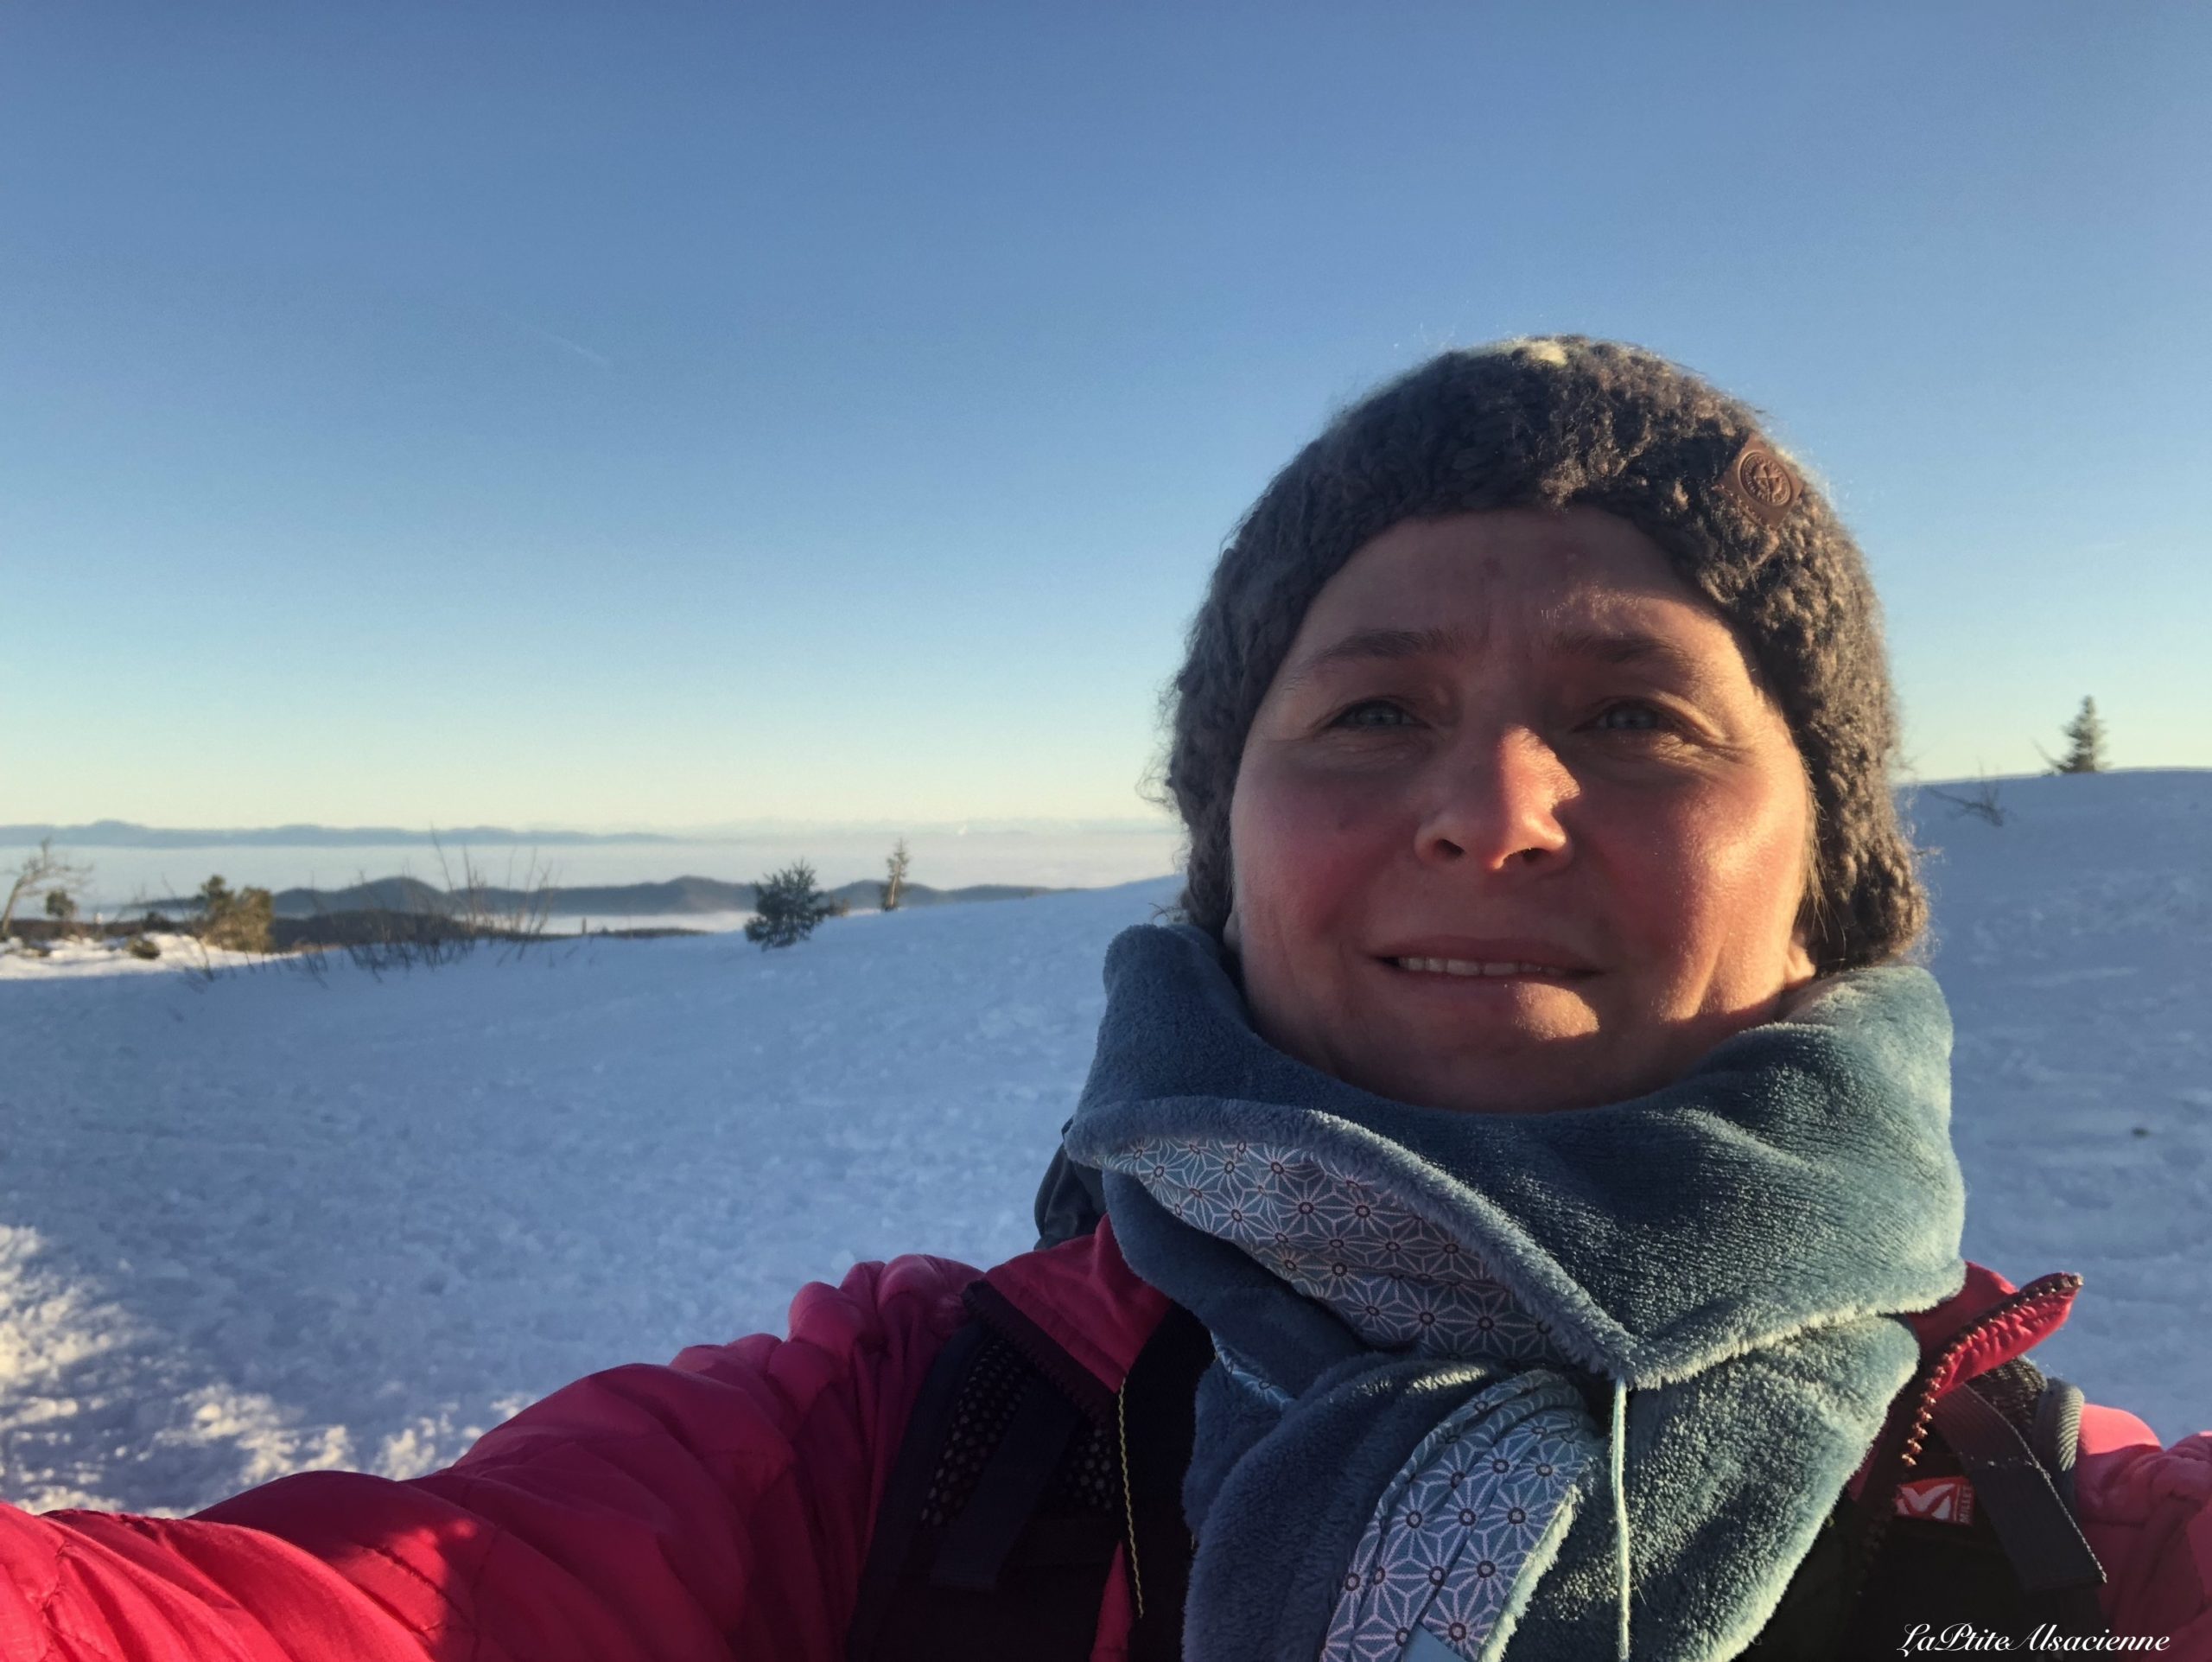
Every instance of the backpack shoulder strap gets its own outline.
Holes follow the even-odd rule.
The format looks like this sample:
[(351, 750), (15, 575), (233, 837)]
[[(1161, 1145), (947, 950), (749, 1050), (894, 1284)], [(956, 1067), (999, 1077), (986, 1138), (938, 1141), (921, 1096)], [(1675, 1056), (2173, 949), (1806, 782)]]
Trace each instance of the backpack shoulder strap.
[(869, 1662), (880, 1653), (882, 1637), (938, 1474), (938, 1468), (977, 1352), (988, 1334), (972, 1316), (949, 1338), (926, 1375), (910, 1413), (899, 1451), (877, 1509), (847, 1642), (848, 1662)]
[(2075, 1477), (2082, 1394), (2073, 1384), (2036, 1373), (2040, 1390), (2008, 1415), (1990, 1393), (1968, 1388), (1947, 1392), (1936, 1404), (1932, 1423), (1971, 1482), (2018, 1581), (2030, 1619), (2069, 1637), (2107, 1635), (2098, 1592), (2107, 1581), (2103, 1567), (2082, 1532), (2076, 1514)]
[(1182, 1504), (1183, 1484), (1194, 1451), (1196, 1393), (1200, 1378), (1216, 1358), (1211, 1335), (1195, 1315), (1173, 1306), (1134, 1365), (1118, 1404), (1135, 1621), (1130, 1640), (1129, 1662), (1181, 1662), (1184, 1610), (1196, 1544)]
[(969, 1299), (971, 1318), (946, 1344), (917, 1399), (878, 1511), (846, 1650), (848, 1662), (965, 1662), (979, 1656), (1020, 1656), (1027, 1662), (1086, 1662), (1092, 1652), (1105, 1585), (1118, 1549), (1126, 1550), (1137, 1617), (1128, 1651), (1133, 1662), (1179, 1658), (1182, 1595), (1191, 1554), (1179, 1502), (1197, 1379), (1212, 1351), (1200, 1323), (1173, 1309), (1141, 1354), (1119, 1396), (1071, 1391), (1066, 1383), (1082, 1371), (1070, 1356), (1031, 1353), (1051, 1340), (1025, 1323), (1016, 1335), (999, 1330), (988, 1299)]
[(1929, 1406), (1926, 1442), (1916, 1458), (1914, 1487), (1928, 1501), (1950, 1486), (1961, 1496), (1948, 1510), (1901, 1506), (1898, 1472), (1862, 1494), (1855, 1631), (1868, 1641), (1924, 1621), (1936, 1627), (1967, 1621), (1986, 1629), (2023, 1634), (2044, 1625), (2063, 1636), (2107, 1634), (2098, 1595), (2105, 1575), (2074, 1517), (2072, 1472), (2078, 1433), (2081, 1393), (2069, 1385), (2049, 1379), (2026, 1358), (2018, 1358), (1943, 1392)]
[(2084, 1392), (2073, 1384), (2052, 1376), (2038, 1400), (2030, 1435), (2030, 1445), (2070, 1512), (2078, 1514), (2075, 1476)]
[(2017, 1644), (2043, 1623), (2062, 1636), (2107, 1634), (2096, 1592), (2103, 1575), (2072, 1516), (2072, 1476), (2082, 1393), (2063, 1381), (2048, 1380), (2031, 1361), (2017, 1358), (1938, 1398), (1905, 1486), (1893, 1445), (1858, 1500), (1844, 1498), (1829, 1518), (1769, 1624), (1745, 1658), (1792, 1662), (1891, 1653), (1916, 1623), (1937, 1631), (1962, 1623), (2012, 1636)]

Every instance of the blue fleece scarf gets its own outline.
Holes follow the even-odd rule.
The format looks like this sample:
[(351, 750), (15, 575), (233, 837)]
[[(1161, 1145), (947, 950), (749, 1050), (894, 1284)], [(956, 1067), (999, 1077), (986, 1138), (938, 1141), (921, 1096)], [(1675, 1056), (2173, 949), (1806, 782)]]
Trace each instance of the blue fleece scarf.
[(1914, 967), (1867, 969), (1821, 983), (1787, 1018), (1736, 1035), (1670, 1087), (1605, 1107), (1529, 1116), (1459, 1114), (1387, 1101), (1304, 1066), (1260, 1039), (1212, 939), (1189, 927), (1139, 927), (1117, 938), (1107, 956), (1108, 1007), (1092, 1070), (1065, 1141), (1071, 1158), (1103, 1171), (1106, 1203), (1131, 1267), (1209, 1327), (1218, 1358), (1202, 1382), (1185, 1505), (1198, 1543), (1186, 1608), (1185, 1654), (1213, 1662), (1650, 1658), (1656, 1662), (1720, 1662), (1757, 1637), (1916, 1363), (1914, 1338), (1895, 1315), (1933, 1307), (1961, 1284), (1962, 1181), (1948, 1142), (1948, 1015), (1933, 978)]

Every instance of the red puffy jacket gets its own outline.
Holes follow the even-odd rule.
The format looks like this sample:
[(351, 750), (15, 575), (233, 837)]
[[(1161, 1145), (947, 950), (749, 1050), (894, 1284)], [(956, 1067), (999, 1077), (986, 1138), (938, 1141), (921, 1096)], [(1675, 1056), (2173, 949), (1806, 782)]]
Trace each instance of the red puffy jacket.
[[(792, 1305), (790, 1335), (688, 1349), (669, 1366), (620, 1367), (573, 1384), (497, 1428), (448, 1470), (404, 1482), (327, 1471), (285, 1477), (181, 1521), (66, 1511), (37, 1516), (0, 1507), (0, 1657), (6, 1662), (422, 1662), (422, 1659), (598, 1662), (838, 1662), (878, 1501), (916, 1392), (939, 1347), (966, 1318), (961, 1295), (977, 1272), (943, 1259), (917, 1257), (855, 1268), (838, 1289), (810, 1284)], [(2109, 1573), (2105, 1605), (2116, 1633), (2171, 1637), (2164, 1658), (2212, 1662), (2212, 1434), (2164, 1449), (2133, 1415), (2093, 1407), (2083, 1413), (2077, 1492), (2084, 1531)], [(993, 1306), (1042, 1329), (1113, 1391), (1166, 1308), (1160, 1296), (1135, 1278), (1103, 1226), (1097, 1233), (992, 1270)], [(1999, 1277), (1977, 1270), (1961, 1295), (1914, 1325), (1966, 1375), (2017, 1356), (2063, 1321), (2069, 1289), (2020, 1300)], [(1119, 1657), (1128, 1620), (1120, 1576), (1113, 1576), (1101, 1613), (1096, 1662)]]

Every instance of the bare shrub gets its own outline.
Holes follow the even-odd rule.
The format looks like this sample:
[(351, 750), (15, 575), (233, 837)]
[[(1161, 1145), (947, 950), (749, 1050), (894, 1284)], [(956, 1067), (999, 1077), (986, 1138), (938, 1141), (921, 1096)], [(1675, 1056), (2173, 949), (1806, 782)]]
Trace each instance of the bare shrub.
[(4, 902), (0, 902), (0, 942), (7, 939), (19, 903), (40, 895), (58, 891), (70, 895), (81, 889), (92, 874), (92, 866), (73, 863), (53, 850), (51, 837), (41, 839), (36, 850), (24, 857), (13, 877)]
[(507, 882), (499, 886), (511, 897), (503, 907), (494, 897), (494, 888), (465, 847), (461, 851), (460, 882), (455, 882), (442, 843), (434, 834), (432, 843), (448, 896), (455, 901), (454, 914), (467, 940), (499, 941), (508, 956), (518, 955), (525, 946), (542, 941), (548, 930), (554, 873), (532, 850), (519, 883), (514, 881), (511, 854)]
[(1924, 787), (1928, 794), (1951, 806), (1958, 812), (1983, 820), (1995, 826), (2002, 826), (2006, 821), (2006, 812), (2002, 806), (1998, 782), (1984, 778), (1975, 781), (1973, 786), (1960, 793), (1947, 792), (1933, 786)]
[[(509, 958), (545, 939), (549, 929), (554, 873), (532, 854), (519, 881), (497, 886), (466, 849), (459, 851), (457, 869), (435, 836), (432, 839), (443, 891), (431, 895), (416, 895), (404, 908), (375, 907), (355, 914), (317, 914), (327, 942), (373, 977), (451, 964), (488, 945)], [(323, 966), (302, 965), (304, 971), (321, 980)], [(357, 887), (370, 888), (365, 874), (359, 875)]]

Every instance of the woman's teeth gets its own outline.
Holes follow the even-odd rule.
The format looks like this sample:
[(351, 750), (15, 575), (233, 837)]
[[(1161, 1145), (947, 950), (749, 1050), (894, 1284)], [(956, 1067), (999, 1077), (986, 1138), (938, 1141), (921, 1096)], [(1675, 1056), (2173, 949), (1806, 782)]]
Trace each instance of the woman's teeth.
[(1517, 975), (1556, 975), (1561, 973), (1555, 966), (1510, 961), (1477, 961), (1429, 958), (1401, 958), (1391, 960), (1400, 968), (1414, 971), (1466, 977), (1502, 977)]

